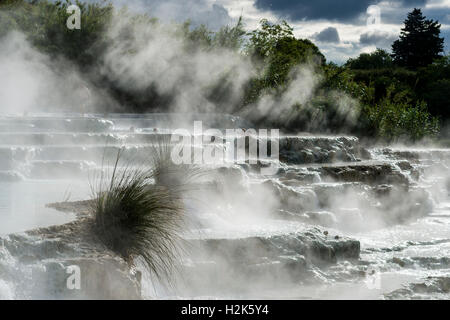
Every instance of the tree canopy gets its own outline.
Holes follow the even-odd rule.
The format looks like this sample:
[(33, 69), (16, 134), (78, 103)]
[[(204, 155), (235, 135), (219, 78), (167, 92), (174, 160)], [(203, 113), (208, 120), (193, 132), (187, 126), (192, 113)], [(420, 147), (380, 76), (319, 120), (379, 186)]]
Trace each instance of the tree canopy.
[(400, 38), (393, 43), (392, 48), (394, 61), (397, 65), (412, 68), (416, 68), (426, 66), (430, 64), (436, 59), (440, 57), (444, 47), (444, 39), (440, 37), (440, 29), (441, 25), (436, 21), (425, 17), (420, 9), (415, 8), (413, 11), (408, 14), (407, 18), (404, 22), (404, 28), (401, 29)]
[(377, 50), (371, 53), (363, 53), (356, 58), (350, 58), (345, 64), (348, 68), (353, 69), (357, 69), (361, 70), (366, 69), (379, 69), (388, 68), (392, 67), (393, 63), (392, 59), (389, 53), (385, 50), (381, 49), (377, 49)]

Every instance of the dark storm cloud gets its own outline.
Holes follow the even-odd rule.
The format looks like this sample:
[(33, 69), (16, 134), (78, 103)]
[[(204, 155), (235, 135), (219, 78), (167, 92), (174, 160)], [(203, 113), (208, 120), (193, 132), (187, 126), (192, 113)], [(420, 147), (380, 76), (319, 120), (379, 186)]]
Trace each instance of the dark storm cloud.
[(329, 27), (314, 35), (314, 39), (318, 40), (316, 41), (331, 43), (338, 43), (340, 42), (340, 38), (337, 29), (333, 27)]
[(387, 32), (374, 30), (376, 31), (371, 31), (364, 33), (360, 35), (360, 43), (363, 45), (376, 45), (377, 47), (386, 48), (390, 47), (394, 41), (398, 38), (398, 35), (395, 35)]
[(427, 18), (435, 20), (444, 21), (445, 17), (446, 10), (433, 8), (425, 8), (425, 3), (416, 3), (414, 1), (410, 2), (405, 2), (402, 7), (396, 8), (395, 6), (394, 10), (382, 10), (382, 14), (381, 18), (383, 23), (402, 24), (407, 17), (408, 13), (412, 11), (415, 8), (421, 8), (422, 12)]
[[(430, 19), (437, 20), (442, 24), (448, 24), (450, 21), (450, 9), (434, 8), (429, 8), (427, 9), (422, 9), (423, 13), (426, 17)], [(406, 19), (406, 14), (405, 17)]]
[[(359, 15), (364, 14), (369, 6), (379, 3), (381, 1), (371, 0), (342, 0), (338, 1), (322, 0), (256, 0), (255, 5), (258, 9), (269, 10), (281, 16), (289, 18), (293, 20), (300, 20), (304, 19), (311, 20), (323, 19), (341, 21), (350, 21), (356, 19)], [(390, 0), (401, 7), (406, 6), (420, 6), (425, 4), (426, 0)]]

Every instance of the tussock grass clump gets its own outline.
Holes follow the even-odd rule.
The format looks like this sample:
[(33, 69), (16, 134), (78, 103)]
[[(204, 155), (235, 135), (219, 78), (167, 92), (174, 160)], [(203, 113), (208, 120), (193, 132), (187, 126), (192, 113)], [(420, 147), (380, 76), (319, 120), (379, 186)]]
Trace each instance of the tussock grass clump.
[(156, 137), (156, 144), (151, 149), (151, 165), (156, 184), (164, 186), (171, 189), (174, 192), (178, 192), (189, 191), (195, 188), (195, 184), (200, 177), (206, 174), (209, 171), (197, 165), (191, 164), (184, 164), (176, 165), (172, 160), (171, 156), (175, 146), (170, 142), (170, 138), (164, 135), (161, 135)]
[(93, 208), (95, 225), (98, 235), (109, 248), (120, 255), (131, 265), (140, 257), (149, 270), (160, 279), (170, 281), (172, 272), (174, 271), (181, 248), (181, 231), (186, 221), (185, 209), (183, 200), (189, 192), (203, 187), (197, 179), (208, 172), (199, 166), (189, 164), (183, 165), (177, 165), (172, 161), (171, 154), (174, 147), (167, 135), (162, 134), (156, 137), (156, 142), (151, 149), (148, 164), (135, 167), (127, 160), (125, 167), (119, 166), (122, 150), (118, 151), (111, 175), (102, 173), (93, 189)]
[(111, 177), (107, 178), (102, 174), (99, 184), (94, 192), (94, 210), (95, 225), (98, 235), (109, 248), (123, 257), (128, 263), (133, 264), (134, 259), (141, 257), (151, 272), (161, 279), (168, 279), (174, 268), (177, 256), (179, 252), (180, 232), (184, 217), (184, 208), (180, 194), (162, 185), (154, 183), (156, 170), (151, 169), (119, 168), (120, 151), (119, 151)]

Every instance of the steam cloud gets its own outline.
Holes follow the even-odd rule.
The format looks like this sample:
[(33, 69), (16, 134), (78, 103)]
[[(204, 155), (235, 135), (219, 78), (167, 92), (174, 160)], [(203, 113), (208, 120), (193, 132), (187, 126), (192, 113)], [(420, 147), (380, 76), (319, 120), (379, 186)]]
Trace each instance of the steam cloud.
[[(226, 105), (232, 106), (243, 96), (242, 87), (254, 74), (252, 62), (237, 53), (226, 49), (200, 50), (187, 48), (183, 38), (175, 36), (176, 29), (171, 26), (140, 24), (131, 24), (128, 18), (117, 18), (109, 33), (110, 46), (103, 60), (102, 74), (117, 82), (124, 88), (143, 90), (153, 85), (161, 95), (171, 94), (173, 103), (170, 110), (180, 112), (210, 112), (217, 111), (215, 106), (207, 98), (208, 90), (214, 85), (225, 78), (229, 80), (223, 85), (227, 87)], [(225, 113), (233, 110), (219, 110)], [(134, 52), (131, 56), (127, 52)]]
[[(3, 113), (36, 111), (49, 112), (66, 111), (83, 113), (87, 108), (91, 111), (118, 110), (126, 111), (126, 106), (121, 108), (110, 95), (91, 84), (97, 82), (91, 77), (100, 75), (124, 89), (137, 94), (151, 88), (160, 95), (171, 97), (169, 109), (164, 111), (188, 113), (195, 112), (237, 113), (236, 107), (243, 98), (245, 85), (257, 75), (255, 62), (240, 52), (222, 48), (205, 49), (188, 46), (175, 25), (140, 23), (132, 20), (132, 14), (116, 14), (107, 33), (108, 47), (99, 58), (99, 66), (88, 74), (80, 74), (75, 66), (61, 58), (55, 61), (33, 47), (22, 34), (14, 31), (0, 41), (0, 70), (3, 75), (3, 83), (0, 88), (0, 98)], [(253, 121), (280, 119), (286, 121), (295, 116), (308, 118), (307, 114), (314, 114), (312, 121), (303, 131), (326, 127), (326, 117), (318, 110), (309, 106), (310, 101), (322, 81), (322, 75), (308, 62), (293, 69), (289, 86), (281, 95), (268, 91), (254, 104), (247, 107), (239, 113)], [(338, 114), (342, 114), (349, 124), (354, 123), (357, 115), (357, 103), (342, 93), (333, 92), (338, 108)], [(220, 88), (220, 99), (210, 100), (211, 92), (216, 88)], [(300, 110), (292, 110), (294, 104), (300, 105)]]

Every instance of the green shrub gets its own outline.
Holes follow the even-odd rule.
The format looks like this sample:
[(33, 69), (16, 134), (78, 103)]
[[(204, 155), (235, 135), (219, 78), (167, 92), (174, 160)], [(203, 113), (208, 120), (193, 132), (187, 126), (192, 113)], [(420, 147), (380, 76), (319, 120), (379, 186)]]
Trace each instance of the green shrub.
[(364, 53), (360, 54), (357, 58), (351, 58), (346, 62), (345, 66), (351, 69), (367, 70), (376, 69), (384, 69), (393, 67), (393, 62), (391, 57), (388, 52), (382, 49), (378, 49), (371, 53)]
[(408, 99), (398, 94), (392, 98), (389, 91), (388, 95), (380, 102), (374, 105), (369, 105), (365, 106), (365, 112), (370, 125), (374, 128), (377, 136), (390, 141), (402, 138), (406, 140), (415, 141), (422, 139), (428, 136), (434, 136), (439, 133), (439, 123), (438, 119), (430, 115), (427, 109), (426, 103), (422, 102), (412, 106)]

